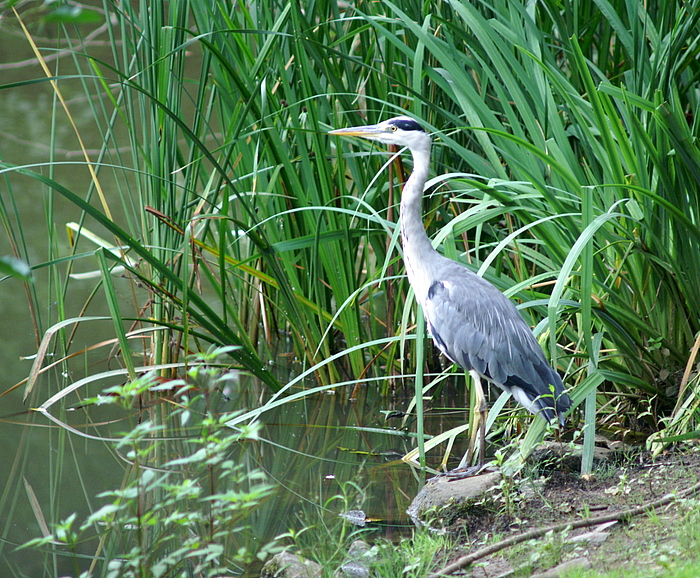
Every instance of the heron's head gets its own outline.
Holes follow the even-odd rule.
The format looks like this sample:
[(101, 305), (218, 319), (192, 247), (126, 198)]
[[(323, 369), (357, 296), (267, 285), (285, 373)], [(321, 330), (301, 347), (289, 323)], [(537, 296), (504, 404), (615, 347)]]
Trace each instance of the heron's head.
[(399, 116), (374, 125), (362, 126), (331, 130), (329, 134), (348, 137), (358, 137), (378, 141), (382, 143), (408, 147), (410, 149), (430, 147), (430, 136), (418, 122), (406, 116)]

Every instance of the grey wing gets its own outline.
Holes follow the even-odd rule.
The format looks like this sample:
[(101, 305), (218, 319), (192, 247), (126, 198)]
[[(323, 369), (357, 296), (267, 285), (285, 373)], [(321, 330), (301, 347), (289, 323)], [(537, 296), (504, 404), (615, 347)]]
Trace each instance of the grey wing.
[[(550, 422), (556, 413), (563, 422), (563, 414), (571, 404), (560, 377), (547, 361), (539, 344), (514, 304), (491, 284), (455, 262), (451, 262), (439, 279), (432, 282), (423, 304), (429, 332), (438, 346), (447, 357), (467, 370), (474, 370), (503, 389), (512, 393), (517, 400), (535, 414), (541, 412)], [(557, 400), (556, 406), (552, 397), (552, 387)]]

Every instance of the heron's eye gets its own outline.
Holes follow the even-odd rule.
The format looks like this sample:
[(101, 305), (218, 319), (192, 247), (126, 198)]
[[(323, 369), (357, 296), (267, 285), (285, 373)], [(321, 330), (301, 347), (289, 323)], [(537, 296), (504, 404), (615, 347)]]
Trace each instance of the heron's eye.
[(395, 132), (398, 130), (397, 126), (393, 125), (391, 125), (391, 129), (394, 133)]

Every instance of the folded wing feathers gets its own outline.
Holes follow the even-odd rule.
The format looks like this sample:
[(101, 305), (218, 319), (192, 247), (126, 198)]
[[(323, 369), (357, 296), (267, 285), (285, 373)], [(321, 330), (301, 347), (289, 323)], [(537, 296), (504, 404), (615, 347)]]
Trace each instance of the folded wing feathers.
[[(529, 327), (511, 301), (489, 283), (455, 262), (450, 262), (455, 265), (449, 269), (447, 277), (452, 280), (435, 281), (431, 286), (422, 304), (427, 318), (429, 331), (442, 351), (452, 360), (468, 370), (473, 369), (505, 390), (521, 389), (529, 400), (550, 420), (554, 415), (552, 389), (557, 397), (563, 393), (563, 385), (559, 376), (550, 366)], [(562, 412), (568, 408), (568, 397), (565, 393), (557, 405)]]

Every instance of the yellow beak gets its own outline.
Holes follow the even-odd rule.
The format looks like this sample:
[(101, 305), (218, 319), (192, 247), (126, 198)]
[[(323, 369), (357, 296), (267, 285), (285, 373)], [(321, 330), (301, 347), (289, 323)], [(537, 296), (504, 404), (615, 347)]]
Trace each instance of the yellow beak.
[(328, 134), (349, 137), (359, 137), (370, 138), (374, 136), (378, 136), (384, 134), (387, 130), (377, 125), (368, 125), (366, 126), (362, 126), (330, 130)]

